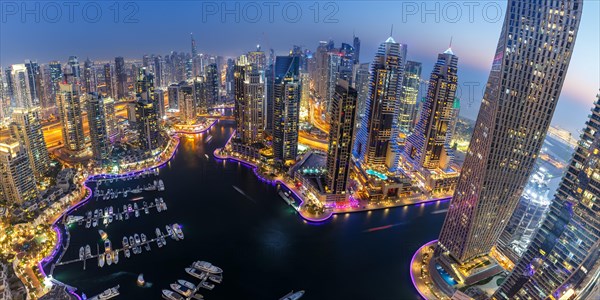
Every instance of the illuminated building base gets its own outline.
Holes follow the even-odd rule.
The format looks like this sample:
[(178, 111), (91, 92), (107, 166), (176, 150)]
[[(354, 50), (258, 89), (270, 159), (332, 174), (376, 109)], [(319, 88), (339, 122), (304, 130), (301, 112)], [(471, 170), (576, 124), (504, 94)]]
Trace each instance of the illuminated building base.
[(431, 277), (436, 286), (450, 296), (454, 294), (457, 289), (469, 286), (490, 278), (504, 271), (500, 264), (490, 255), (486, 255), (475, 258), (467, 262), (460, 264), (441, 249), (439, 245), (436, 247), (434, 256), (429, 265), (429, 271), (432, 275)]
[(359, 193), (361, 198), (378, 201), (386, 199), (397, 199), (401, 197), (411, 196), (413, 193), (413, 187), (412, 180), (408, 177), (401, 174), (388, 172), (386, 167), (364, 166), (355, 161), (352, 165), (353, 169), (354, 178), (358, 183), (360, 187)]

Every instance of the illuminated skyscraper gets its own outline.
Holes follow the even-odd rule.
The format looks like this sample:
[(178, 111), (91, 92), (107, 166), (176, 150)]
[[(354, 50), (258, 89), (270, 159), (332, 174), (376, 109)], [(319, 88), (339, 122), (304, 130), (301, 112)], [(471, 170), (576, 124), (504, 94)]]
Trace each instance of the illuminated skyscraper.
[[(357, 91), (358, 95), (357, 112), (359, 122), (364, 116), (366, 108), (367, 99), (369, 92), (369, 63), (362, 63), (356, 66), (356, 74), (355, 87)], [(357, 125), (361, 125), (358, 122)]]
[(399, 124), (399, 130), (406, 136), (411, 135), (417, 116), (417, 98), (418, 98), (422, 67), (420, 62), (410, 61), (406, 61), (400, 101)]
[(57, 103), (62, 127), (62, 131), (64, 146), (67, 150), (77, 152), (85, 150), (85, 138), (83, 128), (82, 107), (80, 96), (80, 92), (78, 84), (66, 83), (59, 83), (59, 93), (57, 99)]
[(162, 140), (161, 139), (156, 106), (154, 102), (148, 99), (138, 98), (135, 104), (135, 114), (139, 140), (141, 149), (151, 151), (157, 148), (160, 144)]
[(13, 107), (29, 107), (33, 105), (31, 94), (31, 89), (29, 77), (25, 64), (16, 64), (12, 65), (10, 73), (11, 79), (10, 81), (12, 88), (11, 90), (14, 101)]
[(402, 53), (405, 53), (404, 46), (396, 42), (391, 36), (380, 46), (371, 65), (369, 94), (366, 105), (365, 116), (362, 120), (362, 124), (357, 136), (354, 154), (362, 164), (374, 166), (384, 166), (393, 171), (397, 169), (399, 150), (397, 141), (399, 132), (398, 121), (400, 93), (401, 89), (404, 63)]
[(115, 66), (116, 88), (116, 99), (119, 100), (123, 98), (127, 97), (128, 88), (127, 87), (127, 74), (125, 68), (125, 63), (123, 57), (115, 57)]
[(26, 150), (21, 146), (17, 140), (11, 139), (0, 142), (0, 197), (1, 201), (10, 204), (21, 204), (26, 201), (37, 199), (39, 195), (36, 185), (34, 176), (30, 166), (29, 157)]
[(114, 98), (108, 97), (103, 97), (104, 110), (105, 110), (106, 117), (107, 129), (109, 137), (113, 137), (119, 133), (117, 121), (117, 117), (115, 113), (115, 102)]
[(275, 159), (282, 163), (295, 160), (297, 155), (298, 147), (299, 111), (301, 93), (301, 89), (299, 75), (299, 61), (298, 57), (292, 56), (277, 56), (275, 64), (274, 83), (274, 104), (274, 115), (273, 150)]
[(163, 89), (157, 88), (154, 92), (154, 100), (156, 104), (157, 108), (157, 112), (159, 119), (162, 118), (166, 116), (165, 105), (165, 92)]
[(50, 164), (50, 159), (43, 134), (39, 115), (40, 107), (32, 107), (30, 108), (16, 108), (13, 110), (11, 128), (11, 136), (15, 139), (20, 142), (21, 146), (25, 149), (29, 157), (29, 161), (31, 165), (31, 169), (38, 180), (47, 172)]
[(238, 60), (234, 69), (234, 86), (235, 104), (237, 129), (236, 134), (243, 144), (249, 145), (258, 142), (262, 142), (264, 127), (265, 82), (264, 79), (264, 72), (260, 70), (258, 65), (247, 60), (245, 56), (241, 56)]
[(100, 161), (108, 158), (110, 151), (109, 128), (108, 125), (107, 110), (105, 104), (105, 98), (104, 98), (96, 93), (91, 93), (88, 102), (87, 112), (91, 143), (93, 155), (94, 159)]
[(543, 142), (564, 82), (578, 30), (583, 0), (561, 1), (522, 1), (508, 1), (504, 23), (479, 113), (454, 196), (441, 231), (435, 256), (458, 281), (471, 282), (471, 278), (483, 276), (484, 271), (479, 268), (468, 268), (458, 272), (454, 272), (473, 259), (481, 257), (485, 260), (492, 247), (496, 242), (516, 206)]
[(185, 84), (180, 86), (179, 97), (180, 95), (179, 107), (180, 114), (180, 119), (183, 124), (190, 125), (196, 122), (196, 111), (195, 98), (194, 85)]
[(115, 97), (114, 92), (112, 78), (111, 65), (108, 63), (103, 66), (103, 71), (105, 87), (104, 94), (107, 97)]
[(326, 181), (327, 187), (326, 191), (335, 194), (340, 195), (342, 201), (346, 193), (349, 174), (351, 167), (352, 150), (353, 146), (356, 115), (357, 93), (355, 89), (351, 87), (347, 81), (339, 80), (336, 86), (335, 93), (330, 106), (331, 125), (329, 135), (329, 142), (327, 158), (327, 176)]
[(88, 57), (84, 63), (84, 70), (83, 85), (85, 89), (85, 92), (88, 93), (96, 92), (97, 85), (97, 81), (96, 74), (94, 68), (93, 63)]
[(209, 107), (211, 107), (218, 104), (219, 100), (220, 76), (217, 67), (217, 63), (211, 63), (206, 66), (205, 73), (205, 80), (207, 92), (207, 102)]
[(30, 60), (25, 60), (25, 67), (27, 71), (27, 75), (29, 83), (29, 91), (30, 95), (31, 105), (36, 106), (40, 106), (45, 96), (43, 87), (42, 86), (42, 76), (41, 69), (38, 63)]
[(450, 147), (447, 143), (447, 137), (452, 119), (453, 106), (458, 82), (457, 71), (458, 57), (453, 54), (450, 48), (443, 53), (438, 55), (438, 59), (431, 74), (426, 101), (418, 123), (413, 133), (408, 138), (404, 148), (405, 152), (405, 157), (411, 161), (416, 168), (437, 169), (446, 169), (451, 162), (452, 154)]
[(207, 100), (208, 96), (207, 94), (208, 90), (206, 86), (205, 79), (203, 76), (198, 76), (194, 78), (193, 82), (195, 97), (195, 104), (197, 113), (202, 114), (208, 114), (208, 105)]
[[(600, 127), (600, 96), (599, 96), (574, 155), (550, 206), (549, 213), (535, 234), (527, 249), (511, 273), (494, 295), (494, 299), (596, 299), (589, 296), (593, 289), (598, 287), (600, 275), (600, 201), (600, 189)], [(581, 6), (573, 6), (574, 11), (580, 10)]]
[(51, 110), (53, 113), (56, 106), (56, 99), (59, 89), (59, 84), (64, 78), (62, 67), (59, 61), (53, 61), (48, 64), (48, 74), (45, 74), (46, 86), (47, 86), (46, 91), (47, 90), (45, 99), (41, 102), (42, 109), (45, 114), (47, 110)]

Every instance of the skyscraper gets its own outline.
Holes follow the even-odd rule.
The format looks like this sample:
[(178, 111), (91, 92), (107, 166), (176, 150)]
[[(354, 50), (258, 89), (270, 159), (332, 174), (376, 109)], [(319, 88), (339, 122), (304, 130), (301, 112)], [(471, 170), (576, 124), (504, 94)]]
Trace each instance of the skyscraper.
[(157, 107), (157, 114), (159, 119), (164, 117), (166, 116), (165, 105), (165, 91), (162, 89), (158, 88), (154, 90), (154, 100)]
[[(530, 244), (510, 275), (492, 297), (496, 299), (592, 299), (589, 293), (598, 286), (600, 275), (600, 204), (597, 200), (600, 196), (600, 192), (597, 188), (600, 184), (600, 126), (597, 121), (600, 117), (600, 95), (593, 110), (574, 155), (550, 206), (549, 213), (535, 234)], [(573, 6), (574, 11), (582, 6)]]
[(107, 129), (109, 137), (113, 137), (119, 133), (118, 126), (117, 117), (115, 113), (115, 99), (109, 96), (107, 97), (103, 97), (103, 101), (104, 107), (107, 126)]
[(123, 57), (115, 57), (115, 66), (116, 88), (116, 96), (117, 100), (127, 97), (128, 88), (127, 87), (127, 74), (125, 68), (125, 63)]
[(219, 74), (216, 63), (211, 63), (206, 66), (205, 83), (206, 83), (207, 93), (208, 98), (207, 99), (208, 106), (211, 107), (218, 104), (219, 100), (220, 74)]
[(97, 80), (95, 71), (93, 66), (93, 62), (88, 58), (84, 63), (84, 74), (83, 83), (85, 90), (86, 93), (89, 93), (96, 92), (97, 84)]
[(264, 128), (265, 81), (264, 80), (264, 72), (260, 70), (259, 64), (248, 61), (245, 56), (241, 56), (238, 60), (234, 69), (234, 86), (235, 104), (237, 129), (236, 133), (241, 142), (248, 145), (262, 141)]
[(458, 57), (454, 55), (450, 48), (443, 53), (438, 55), (438, 59), (431, 74), (427, 96), (421, 116), (413, 133), (408, 137), (404, 150), (407, 158), (418, 168), (435, 169), (446, 169), (451, 162), (452, 154), (450, 147), (447, 143), (447, 137), (453, 115), (452, 113), (458, 81), (457, 72)]
[(292, 56), (277, 56), (275, 64), (274, 83), (274, 104), (273, 102), (274, 114), (273, 151), (276, 160), (284, 164), (288, 161), (294, 161), (297, 155), (298, 147), (299, 110), (301, 93), (300, 89), (299, 74), (299, 61), (298, 57)]
[(69, 151), (77, 152), (85, 150), (85, 138), (83, 128), (82, 110), (80, 96), (79, 85), (71, 83), (59, 83), (59, 93), (57, 99), (58, 109), (62, 127), (62, 131), (64, 146)]
[(76, 56), (70, 56), (68, 60), (68, 69), (67, 73), (69, 73), (74, 81), (76, 82), (80, 82), (81, 73), (80, 69), (80, 65), (78, 61), (78, 57)]
[(45, 97), (44, 92), (42, 85), (42, 76), (41, 69), (38, 63), (30, 60), (25, 60), (25, 67), (27, 71), (27, 75), (29, 83), (28, 85), (30, 96), (31, 105), (36, 106), (40, 106), (43, 98)]
[(29, 107), (33, 105), (31, 94), (31, 89), (29, 77), (25, 64), (16, 64), (11, 66), (10, 74), (11, 78), (10, 82), (12, 87), (11, 91), (14, 101), (13, 107)]
[(379, 48), (371, 65), (369, 94), (366, 105), (365, 114), (358, 134), (354, 152), (360, 163), (373, 166), (387, 166), (388, 169), (393, 170), (397, 169), (399, 151), (397, 142), (399, 130), (398, 124), (399, 104), (404, 62), (401, 54), (403, 46), (390, 37), (378, 47)]
[(43, 134), (39, 115), (40, 107), (33, 107), (29, 108), (16, 108), (13, 110), (11, 128), (11, 136), (21, 144), (21, 145), (26, 151), (28, 155), (32, 170), (37, 179), (40, 179), (48, 170), (50, 163), (50, 159)]
[(407, 136), (411, 134), (417, 117), (417, 101), (419, 90), (422, 66), (420, 62), (410, 61), (406, 61), (400, 100), (399, 127), (400, 132)]
[(113, 86), (112, 77), (111, 66), (108, 62), (107, 64), (105, 64), (103, 68), (105, 85), (105, 96), (110, 97), (116, 97), (115, 92)]
[(179, 109), (179, 96), (180, 88), (179, 84), (170, 84), (168, 88), (168, 103), (169, 109)]
[(355, 64), (359, 64), (360, 60), (360, 47), (361, 43), (360, 39), (356, 36), (353, 36), (353, 40), (354, 56), (354, 62)]
[(352, 161), (352, 148), (353, 148), (357, 100), (358, 95), (356, 90), (350, 86), (348, 82), (344, 80), (339, 80), (336, 86), (335, 92), (330, 108), (331, 125), (329, 135), (329, 143), (326, 167), (327, 165), (326, 191), (341, 196), (341, 201), (345, 195)]
[(509, 1), (503, 26), (479, 113), (457, 186), (439, 238), (435, 256), (445, 269), (461, 282), (471, 282), (486, 273), (479, 268), (464, 269), (464, 273), (454, 271), (475, 258), (485, 259), (501, 233), (516, 205), (541, 147), (548, 128), (567, 72), (579, 25), (583, 0), (557, 1)]
[(156, 106), (154, 102), (148, 99), (138, 98), (135, 104), (135, 114), (140, 148), (147, 151), (152, 151), (158, 148), (162, 140), (160, 134), (160, 130), (159, 126)]
[[(367, 99), (369, 92), (369, 63), (362, 63), (357, 65), (355, 85), (355, 89), (357, 90), (358, 96), (357, 110), (358, 120), (362, 120), (363, 116), (364, 116), (366, 107)], [(358, 122), (357, 125), (361, 125)]]
[(9, 139), (4, 141), (0, 142), (0, 198), (8, 204), (21, 204), (26, 201), (36, 199), (39, 195), (36, 185), (34, 176), (30, 166), (29, 158), (25, 149), (21, 146), (17, 140)]
[(59, 88), (59, 84), (64, 78), (62, 67), (59, 61), (53, 61), (48, 64), (48, 73), (45, 78), (48, 79), (47, 84), (47, 88), (46, 99), (42, 103), (42, 108), (44, 112), (49, 109), (53, 110), (56, 106), (56, 98), (58, 94)]
[(110, 145), (108, 124), (107, 111), (105, 104), (105, 98), (104, 98), (96, 93), (91, 93), (88, 102), (87, 112), (90, 136), (93, 155), (94, 159), (101, 161), (109, 157), (110, 151)]
[(190, 125), (196, 122), (196, 111), (195, 98), (194, 85), (185, 84), (180, 86), (180, 90), (179, 94), (180, 98), (179, 106), (180, 114), (180, 119), (183, 124)]

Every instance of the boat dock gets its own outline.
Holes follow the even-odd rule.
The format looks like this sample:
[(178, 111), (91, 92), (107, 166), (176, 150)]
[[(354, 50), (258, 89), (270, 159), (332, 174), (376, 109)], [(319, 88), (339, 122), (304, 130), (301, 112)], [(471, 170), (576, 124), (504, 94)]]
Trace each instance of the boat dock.
[[(95, 217), (92, 215), (91, 217), (87, 217), (87, 211), (83, 217), (69, 220), (65, 219), (63, 222), (68, 225), (75, 224), (84, 225), (88, 222), (98, 221), (97, 225), (92, 227), (98, 227), (103, 223), (104, 219), (123, 220), (123, 221), (129, 219), (124, 217), (127, 214), (133, 214), (134, 218), (137, 211), (140, 216), (142, 212), (147, 208), (148, 210), (155, 209), (160, 212), (167, 210), (167, 206), (164, 202), (157, 205), (154, 201), (150, 201), (146, 208), (144, 205), (138, 205), (137, 209), (133, 207), (131, 210), (124, 211), (120, 211), (117, 205), (116, 211), (111, 214), (102, 214)], [(138, 200), (136, 203), (140, 203)], [(103, 224), (106, 226), (108, 224)], [(102, 209), (98, 209), (102, 211)]]
[[(124, 248), (116, 248), (116, 247), (109, 252), (101, 252), (98, 250), (99, 246), (96, 243), (97, 248), (97, 254), (93, 254), (89, 256), (82, 258), (78, 258), (70, 260), (65, 261), (61, 261), (55, 264), (55, 266), (59, 266), (79, 262), (83, 262), (84, 266), (84, 270), (86, 265), (86, 261), (90, 259), (97, 259), (101, 255), (105, 255), (106, 253), (110, 253), (118, 251), (120, 256), (127, 249), (131, 250), (137, 246), (141, 247), (158, 241), (161, 238), (157, 237), (156, 238), (148, 239), (144, 242), (136, 243), (134, 246), (130, 245)], [(175, 232), (169, 234), (163, 234), (162, 236), (165, 238), (171, 237), (173, 240), (178, 241), (178, 239)]]

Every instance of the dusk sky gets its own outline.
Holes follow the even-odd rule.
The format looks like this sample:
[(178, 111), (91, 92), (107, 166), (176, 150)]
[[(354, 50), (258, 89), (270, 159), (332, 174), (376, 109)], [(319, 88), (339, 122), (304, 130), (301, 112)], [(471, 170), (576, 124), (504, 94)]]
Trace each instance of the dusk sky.
[[(291, 2), (266, 2), (174, 1), (120, 2), (118, 7), (112, 2), (76, 2), (70, 22), (68, 2), (21, 2), (2, 1), (0, 15), (0, 65), (4, 67), (30, 59), (43, 63), (53, 60), (66, 61), (69, 55), (77, 55), (82, 63), (87, 57), (93, 60), (112, 60), (116, 55), (138, 60), (145, 54), (166, 54), (172, 51), (190, 51), (190, 32), (194, 32), (199, 52), (229, 57), (240, 55), (260, 44), (264, 49), (273, 48), (279, 54), (284, 54), (295, 44), (314, 50), (320, 40), (334, 40), (337, 47), (343, 42), (351, 43), (353, 32), (361, 39), (361, 62), (369, 61), (373, 56), (379, 43), (388, 38), (392, 24), (394, 40), (408, 45), (408, 58), (424, 63), (423, 77), (427, 79), (438, 53), (447, 49), (452, 36), (452, 49), (459, 58), (459, 82), (461, 86), (462, 115), (475, 119), (503, 21), (506, 1), (455, 2), (441, 1), (368, 1), (324, 2), (303, 1)], [(600, 87), (600, 0), (587, 0), (584, 4), (583, 14), (575, 49), (553, 123), (574, 132), (582, 128)], [(478, 86), (474, 95), (468, 95), (468, 85)], [(34, 11), (29, 14), (23, 14), (24, 7)], [(223, 8), (231, 9), (231, 13), (223, 14)]]

